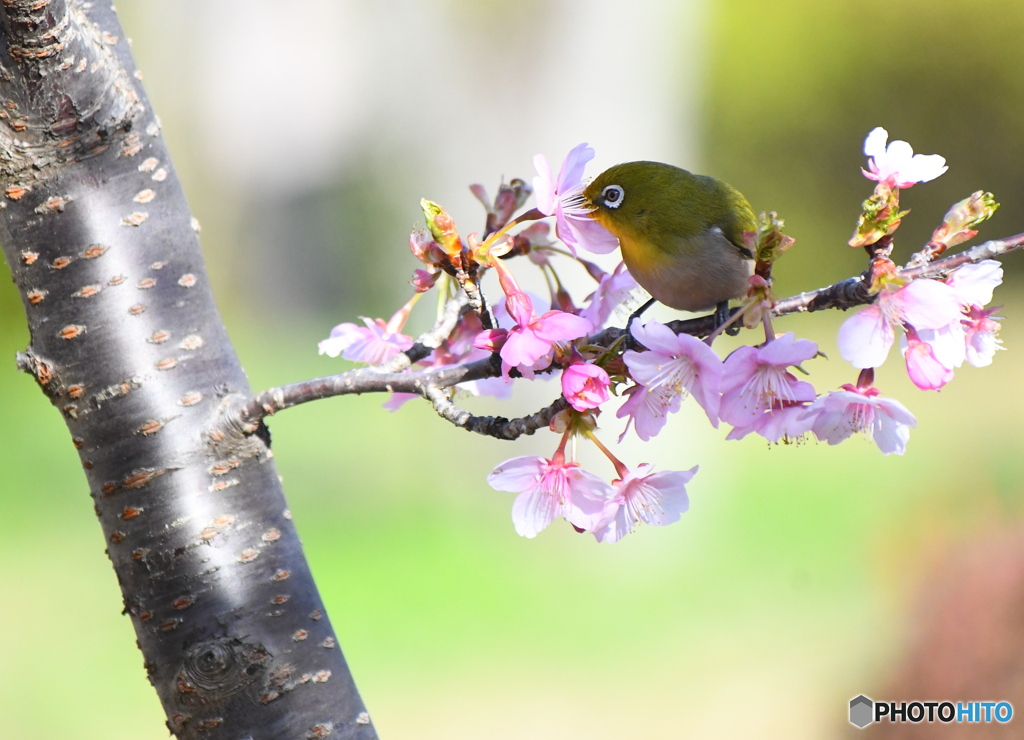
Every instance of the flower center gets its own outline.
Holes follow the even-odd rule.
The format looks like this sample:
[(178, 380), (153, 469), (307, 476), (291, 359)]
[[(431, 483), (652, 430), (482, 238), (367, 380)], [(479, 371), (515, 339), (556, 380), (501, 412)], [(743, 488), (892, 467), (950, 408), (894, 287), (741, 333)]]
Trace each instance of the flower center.
[(795, 401), (792, 391), (792, 379), (785, 367), (773, 365), (761, 365), (743, 387), (742, 395), (753, 395), (757, 402), (765, 402), (770, 408), (777, 401), (782, 403)]
[(571, 491), (566, 470), (560, 466), (549, 465), (546, 469), (542, 476), (540, 484), (541, 490), (551, 497), (556, 499), (559, 505), (563, 506), (571, 501)]
[(623, 495), (626, 514), (631, 523), (635, 524), (642, 521), (647, 522), (656, 521), (662, 518), (664, 510), (661, 504), (662, 496), (658, 490), (643, 481), (635, 481), (628, 486)]

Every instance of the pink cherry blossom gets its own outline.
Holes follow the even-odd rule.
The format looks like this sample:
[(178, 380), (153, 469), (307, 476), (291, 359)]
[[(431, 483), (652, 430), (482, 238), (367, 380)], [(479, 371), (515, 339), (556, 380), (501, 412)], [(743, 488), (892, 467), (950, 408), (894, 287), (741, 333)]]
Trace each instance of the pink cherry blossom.
[[(488, 347), (482, 349), (475, 346), (475, 339), (489, 333), (481, 331), (482, 324), (476, 313), (470, 311), (463, 313), (450, 336), (431, 352), (428, 357), (416, 363), (417, 368), (423, 370), (442, 370), (484, 359), (494, 350)], [(499, 399), (510, 397), (512, 390), (511, 385), (500, 378), (485, 378), (477, 380), (460, 383), (454, 388), (474, 396), (492, 396)], [(383, 407), (393, 412), (399, 409), (412, 399), (419, 398), (419, 394), (393, 393)]]
[(603, 327), (616, 308), (625, 302), (639, 286), (621, 261), (612, 273), (604, 273), (596, 290), (588, 298), (589, 303), (579, 314), (591, 322), (596, 330)]
[(875, 387), (860, 388), (847, 384), (838, 391), (831, 391), (816, 401), (806, 413), (816, 415), (812, 430), (818, 439), (832, 445), (838, 444), (858, 432), (869, 433), (883, 454), (903, 454), (909, 439), (909, 430), (916, 426), (916, 419), (902, 404), (893, 399), (882, 397)]
[(896, 329), (907, 323), (920, 330), (940, 329), (959, 323), (961, 307), (954, 290), (943, 282), (929, 279), (917, 279), (901, 287), (892, 283), (885, 284), (879, 292), (875, 303), (862, 309), (846, 320), (840, 328), (838, 341), (841, 357), (860, 369), (880, 366), (885, 360), (896, 336)]
[(887, 182), (895, 188), (907, 188), (916, 183), (923, 183), (934, 179), (946, 172), (945, 159), (938, 155), (928, 155), (914, 154), (911, 146), (906, 141), (896, 140), (886, 145), (888, 134), (885, 129), (878, 127), (871, 131), (865, 139), (864, 154), (870, 157), (867, 170), (861, 170), (866, 177), (874, 181)]
[(649, 388), (642, 385), (632, 385), (622, 393), (627, 398), (616, 412), (617, 418), (627, 418), (627, 423), (619, 437), (619, 443), (623, 440), (632, 425), (638, 437), (644, 441), (648, 441), (659, 433), (666, 423), (668, 414), (679, 410), (683, 395), (666, 386)]
[(793, 443), (802, 440), (811, 429), (814, 418), (807, 414), (811, 402), (815, 400), (815, 393), (809, 383), (801, 383), (794, 391), (797, 399), (790, 401), (774, 401), (772, 406), (741, 424), (733, 427), (727, 436), (727, 440), (741, 439), (751, 433), (759, 434), (771, 443)]
[(508, 336), (508, 330), (504, 329), (491, 329), (482, 331), (474, 338), (473, 347), (490, 352), (500, 351), (504, 344)]
[(413, 286), (417, 293), (425, 292), (431, 289), (436, 283), (442, 273), (440, 271), (430, 272), (420, 269), (416, 269), (410, 282)]
[(584, 143), (570, 150), (555, 181), (548, 159), (541, 153), (534, 156), (534, 164), (538, 173), (533, 182), (539, 210), (546, 215), (556, 217), (556, 234), (575, 255), (577, 246), (596, 253), (609, 253), (618, 247), (618, 240), (589, 216), (590, 210), (583, 202), (583, 174), (586, 163), (594, 157), (594, 150)]
[[(911, 325), (907, 324), (907, 333), (901, 340), (901, 349), (905, 355), (909, 345), (910, 332), (914, 332), (918, 340), (927, 344), (936, 361), (946, 368), (952, 370), (961, 366), (964, 360), (966, 347), (965, 338), (965, 328), (963, 324), (961, 314), (961, 319), (936, 330), (917, 330)], [(924, 354), (924, 349), (918, 351)]]
[(610, 399), (609, 388), (611, 382), (607, 372), (602, 368), (594, 364), (583, 362), (576, 362), (564, 369), (561, 378), (562, 392), (569, 404), (577, 411), (584, 411), (597, 408)]
[(506, 309), (516, 324), (509, 332), (500, 352), (504, 377), (508, 377), (508, 370), (514, 367), (530, 377), (539, 364), (545, 364), (552, 354), (554, 343), (575, 339), (589, 334), (593, 328), (590, 322), (578, 316), (559, 311), (549, 311), (537, 318), (531, 300), (525, 293), (515, 292), (507, 295)]
[(376, 365), (383, 363), (412, 346), (415, 340), (399, 331), (407, 315), (402, 308), (387, 324), (381, 319), (361, 318), (366, 326), (360, 327), (352, 323), (343, 323), (333, 328), (328, 339), (318, 342), (319, 353), (334, 357), (341, 356), (349, 360)]
[(996, 351), (1004, 349), (997, 335), (1001, 327), (999, 322), (992, 316), (999, 308), (989, 309), (984, 309), (977, 306), (973, 306), (966, 311), (962, 322), (965, 328), (966, 361), (977, 367), (987, 366), (991, 364)]
[(953, 291), (957, 299), (965, 309), (973, 305), (982, 307), (988, 304), (992, 300), (994, 288), (1001, 284), (1003, 276), (1003, 269), (1001, 263), (995, 260), (984, 260), (977, 263), (963, 265), (948, 276), (945, 282)]
[(445, 259), (445, 252), (427, 229), (421, 228), (412, 231), (410, 237), (410, 249), (414, 256), (425, 264), (436, 269), (436, 265)]
[[(965, 359), (973, 365), (982, 366), (990, 364), (995, 351), (1001, 348), (995, 335), (1001, 326), (989, 316), (995, 311), (985, 311), (982, 307), (991, 301), (994, 289), (1002, 282), (1003, 271), (1000, 263), (994, 260), (985, 260), (978, 263), (964, 265), (952, 273), (945, 281), (953, 293), (962, 310), (959, 320), (939, 329), (917, 331), (919, 339), (931, 346), (935, 360), (950, 371), (961, 366)], [(922, 358), (927, 358), (923, 350), (918, 348)], [(904, 353), (909, 349), (904, 345)]]
[(724, 362), (720, 419), (743, 431), (740, 435), (760, 429), (766, 422), (765, 417), (792, 405), (815, 399), (814, 390), (810, 383), (799, 381), (787, 369), (815, 357), (818, 352), (817, 344), (809, 340), (797, 339), (793, 333), (786, 333), (759, 348), (744, 346), (733, 352)]
[(642, 325), (637, 320), (631, 323), (631, 334), (649, 350), (642, 352), (626, 350), (623, 359), (637, 385), (626, 390), (628, 400), (618, 409), (617, 418), (629, 417), (624, 436), (631, 422), (639, 437), (646, 441), (659, 432), (666, 422), (667, 414), (678, 411), (685, 396), (690, 393), (703, 409), (714, 427), (718, 425), (722, 363), (716, 353), (703, 342), (687, 334), (676, 334), (663, 324), (653, 319)]
[(653, 472), (653, 465), (641, 464), (613, 483), (614, 493), (604, 512), (604, 520), (592, 531), (598, 542), (616, 542), (642, 523), (657, 526), (664, 526), (675, 522), (690, 508), (685, 486), (698, 471), (697, 465), (688, 471), (673, 471)]
[(498, 465), (488, 477), (488, 483), (496, 490), (520, 493), (513, 505), (512, 517), (517, 533), (528, 538), (533, 538), (553, 522), (556, 517), (562, 516), (579, 529), (590, 530), (603, 519), (608, 500), (612, 494), (611, 486), (596, 476), (584, 470), (576, 462), (566, 462), (560, 453), (556, 453), (554, 460), (534, 456), (513, 458)]
[[(954, 378), (954, 373), (953, 369), (939, 360), (931, 344), (920, 339), (916, 331), (911, 328), (907, 333), (904, 355), (907, 371), (912, 382), (919, 388), (926, 390), (939, 390)], [(963, 347), (962, 338), (958, 346)]]

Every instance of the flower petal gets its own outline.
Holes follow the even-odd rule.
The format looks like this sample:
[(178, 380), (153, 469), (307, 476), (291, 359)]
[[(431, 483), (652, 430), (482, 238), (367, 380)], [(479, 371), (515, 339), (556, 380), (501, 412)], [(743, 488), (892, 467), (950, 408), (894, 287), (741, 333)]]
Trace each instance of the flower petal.
[(560, 507), (556, 498), (537, 488), (522, 493), (514, 500), (512, 511), (512, 518), (517, 534), (527, 538), (533, 538), (550, 525), (558, 514)]
[(556, 187), (556, 192), (561, 195), (581, 185), (586, 163), (593, 159), (596, 151), (586, 143), (581, 143), (572, 149), (566, 157), (560, 171)]
[(1001, 284), (1003, 277), (1003, 269), (1001, 263), (995, 260), (984, 260), (978, 263), (964, 265), (956, 270), (946, 279), (946, 283), (953, 289), (959, 301), (965, 306), (977, 305), (984, 306), (991, 302), (994, 288)]
[(839, 330), (838, 343), (842, 357), (856, 368), (860, 369), (878, 367), (884, 362), (895, 337), (893, 329), (882, 315), (876, 304), (862, 309), (844, 322)]
[(537, 456), (524, 456), (508, 460), (496, 466), (488, 476), (487, 481), (490, 486), (498, 491), (519, 492), (529, 489), (540, 481), (547, 459)]
[(533, 180), (534, 192), (536, 197), (538, 210), (549, 216), (554, 214), (557, 202), (555, 191), (555, 183), (549, 162), (544, 154), (536, 154), (533, 159), (534, 166), (538, 174)]
[(955, 291), (945, 283), (930, 279), (918, 279), (911, 282), (896, 293), (892, 300), (897, 302), (903, 319), (917, 329), (937, 329), (960, 320), (961, 308)]
[(870, 157), (880, 157), (885, 154), (888, 135), (887, 131), (881, 127), (876, 127), (867, 136), (864, 143), (864, 154)]

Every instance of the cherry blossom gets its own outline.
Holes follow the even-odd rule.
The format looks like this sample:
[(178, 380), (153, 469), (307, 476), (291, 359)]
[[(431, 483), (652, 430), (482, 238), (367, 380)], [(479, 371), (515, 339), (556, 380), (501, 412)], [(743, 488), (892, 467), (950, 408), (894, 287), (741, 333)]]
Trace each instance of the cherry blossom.
[(832, 445), (838, 444), (858, 432), (869, 433), (883, 454), (904, 454), (909, 437), (909, 429), (916, 426), (916, 418), (898, 401), (881, 396), (877, 388), (872, 387), (860, 388), (846, 383), (841, 390), (831, 391), (814, 402), (807, 413), (814, 416), (813, 431), (818, 439)]
[(507, 380), (510, 368), (517, 368), (526, 378), (532, 378), (535, 371), (545, 369), (553, 357), (555, 343), (569, 341), (589, 334), (594, 329), (590, 322), (576, 315), (553, 309), (538, 317), (534, 311), (533, 300), (520, 287), (512, 274), (502, 260), (494, 259), (491, 263), (497, 273), (500, 285), (506, 297), (503, 310), (515, 325), (502, 340), (499, 332), (491, 332), (483, 336), (477, 335), (477, 346), (501, 343), (499, 354), (502, 360), (502, 377)]
[(995, 260), (984, 260), (977, 263), (963, 265), (953, 272), (946, 278), (945, 282), (953, 291), (958, 301), (966, 308), (974, 305), (982, 307), (992, 301), (994, 288), (1001, 284), (1003, 276), (1002, 264)]
[(870, 157), (867, 170), (861, 170), (868, 179), (887, 183), (896, 188), (908, 188), (914, 184), (930, 181), (942, 175), (948, 169), (942, 156), (914, 154), (911, 146), (906, 141), (896, 140), (886, 145), (888, 134), (884, 128), (876, 127), (867, 136), (864, 143), (864, 154)]
[(610, 399), (609, 388), (611, 382), (607, 373), (604, 369), (594, 364), (580, 361), (573, 363), (562, 372), (561, 383), (563, 395), (572, 407), (579, 412), (597, 408)]
[[(952, 298), (961, 310), (960, 314), (946, 325), (935, 328), (918, 328), (912, 321), (906, 324), (907, 335), (901, 342), (909, 376), (918, 387), (927, 390), (940, 389), (953, 378), (955, 368), (961, 367), (969, 352), (973, 360), (990, 363), (996, 347), (991, 341), (999, 327), (999, 323), (981, 316), (983, 305), (991, 301), (994, 288), (1002, 282), (1002, 266), (994, 260), (961, 266), (944, 281)], [(979, 354), (974, 350), (984, 347), (987, 353)], [(952, 314), (951, 310), (945, 307), (944, 312)]]
[(790, 443), (799, 441), (810, 431), (814, 420), (807, 412), (816, 396), (810, 383), (801, 383), (793, 392), (795, 399), (783, 401), (777, 400), (768, 408), (733, 428), (727, 436), (727, 440), (739, 440), (751, 433), (757, 433), (771, 443)]
[(723, 368), (721, 411), (721, 419), (738, 428), (747, 430), (738, 436), (758, 429), (765, 423), (764, 416), (781, 411), (785, 406), (815, 399), (814, 390), (810, 383), (799, 381), (787, 369), (815, 357), (818, 352), (817, 344), (809, 340), (797, 339), (793, 333), (786, 333), (759, 348), (748, 346), (740, 347), (726, 359)]
[[(953, 368), (939, 359), (932, 344), (921, 340), (913, 328), (909, 326), (906, 338), (906, 346), (904, 350), (904, 357), (909, 377), (916, 386), (924, 390), (939, 390), (954, 378)], [(964, 345), (961, 331), (961, 337), (959, 343), (962, 358)]]
[(531, 299), (523, 292), (507, 296), (506, 308), (516, 324), (509, 332), (500, 351), (502, 363), (503, 376), (507, 378), (509, 369), (516, 368), (529, 378), (535, 370), (549, 362), (556, 342), (572, 340), (589, 334), (593, 327), (586, 319), (560, 311), (548, 311), (538, 318), (534, 311)]
[(632, 275), (626, 269), (624, 263), (620, 262), (618, 266), (610, 273), (606, 273), (601, 277), (598, 287), (588, 298), (588, 305), (580, 312), (580, 316), (590, 320), (596, 330), (603, 327), (617, 307), (626, 301), (639, 287)]
[(543, 154), (537, 154), (534, 158), (534, 166), (538, 173), (533, 182), (539, 210), (546, 215), (556, 217), (556, 234), (575, 256), (577, 246), (595, 253), (610, 253), (618, 247), (618, 239), (589, 216), (590, 208), (585, 205), (583, 199), (583, 174), (586, 163), (594, 157), (594, 150), (583, 142), (570, 151), (563, 163), (556, 181), (553, 175), (549, 162)]
[(966, 311), (962, 322), (965, 328), (965, 360), (976, 368), (990, 365), (996, 351), (1004, 349), (997, 335), (1001, 327), (999, 322), (992, 316), (998, 309), (984, 309), (978, 306), (973, 306)]
[(334, 357), (341, 356), (349, 360), (376, 365), (383, 363), (412, 346), (415, 340), (399, 332), (408, 315), (407, 306), (400, 309), (387, 324), (381, 318), (373, 319), (361, 317), (366, 327), (361, 327), (349, 322), (337, 325), (332, 330), (328, 338), (318, 343), (319, 353)]
[(663, 324), (653, 319), (641, 325), (638, 320), (631, 323), (631, 334), (649, 351), (639, 352), (628, 350), (623, 354), (623, 359), (637, 385), (626, 390), (627, 400), (618, 410), (617, 417), (629, 417), (623, 437), (632, 422), (638, 437), (646, 441), (659, 432), (666, 422), (667, 414), (678, 411), (685, 396), (690, 393), (707, 414), (713, 426), (718, 425), (722, 363), (716, 353), (703, 342), (687, 334), (678, 335)]
[(959, 325), (961, 306), (954, 290), (944, 282), (928, 279), (918, 279), (901, 286), (895, 281), (888, 281), (883, 284), (875, 303), (862, 309), (846, 320), (840, 328), (838, 342), (841, 356), (858, 369), (877, 367), (884, 362), (895, 339), (897, 329), (907, 323), (919, 330), (941, 329)]
[(533, 538), (551, 524), (556, 517), (563, 517), (580, 530), (590, 530), (604, 518), (607, 504), (613, 492), (610, 485), (574, 462), (566, 462), (561, 451), (565, 439), (552, 460), (536, 456), (517, 457), (499, 464), (488, 477), (488, 483), (496, 490), (520, 493), (513, 504), (512, 517), (517, 533), (524, 537)]
[(697, 466), (687, 471), (673, 471), (653, 472), (653, 465), (641, 464), (635, 470), (630, 470), (619, 480), (613, 482), (614, 492), (604, 511), (604, 520), (593, 529), (594, 536), (600, 542), (616, 542), (642, 523), (658, 526), (663, 526), (676, 522), (690, 506), (685, 486), (699, 470)]

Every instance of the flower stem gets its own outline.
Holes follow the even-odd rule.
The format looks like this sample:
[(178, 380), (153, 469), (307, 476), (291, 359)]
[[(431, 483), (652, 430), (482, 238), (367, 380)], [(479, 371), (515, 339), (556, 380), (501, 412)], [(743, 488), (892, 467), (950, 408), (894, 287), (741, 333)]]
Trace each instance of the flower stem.
[(586, 430), (584, 433), (612, 463), (620, 479), (625, 477), (628, 473), (628, 467), (613, 454), (597, 437), (591, 430)]
[(481, 246), (483, 251), (492, 246), (495, 242), (506, 234), (512, 228), (526, 221), (538, 220), (547, 217), (542, 213), (538, 209), (534, 208), (513, 219), (499, 230), (487, 237)]

